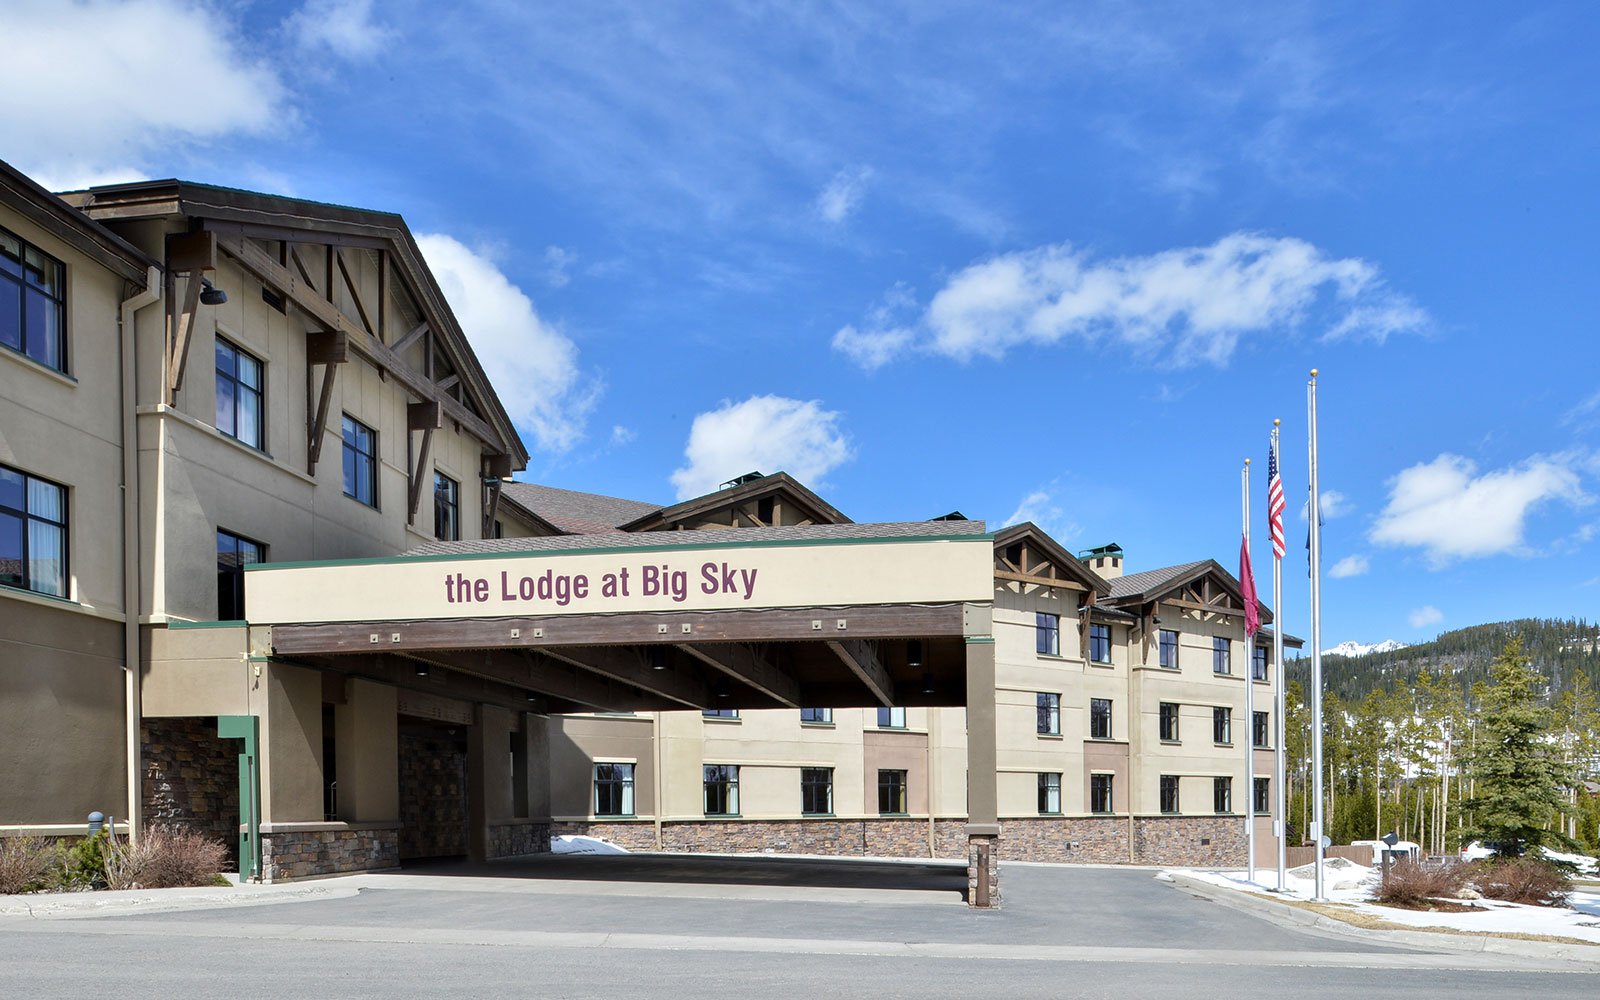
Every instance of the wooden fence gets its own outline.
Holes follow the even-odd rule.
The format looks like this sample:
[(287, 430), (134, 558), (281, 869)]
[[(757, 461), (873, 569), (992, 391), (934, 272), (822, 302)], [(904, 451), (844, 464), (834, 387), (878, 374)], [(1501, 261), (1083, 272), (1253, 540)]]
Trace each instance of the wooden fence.
[[(1326, 849), (1325, 858), (1344, 858), (1370, 868), (1374, 861), (1374, 852), (1371, 846), (1334, 845)], [(1315, 846), (1304, 846), (1302, 847), (1288, 847), (1287, 852), (1287, 865), (1291, 868), (1312, 864), (1315, 860)]]

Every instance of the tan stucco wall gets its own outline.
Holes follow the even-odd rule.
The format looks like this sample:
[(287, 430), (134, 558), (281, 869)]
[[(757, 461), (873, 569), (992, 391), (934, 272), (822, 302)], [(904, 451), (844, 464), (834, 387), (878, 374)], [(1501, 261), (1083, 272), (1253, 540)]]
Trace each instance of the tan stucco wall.
[(593, 816), (593, 763), (597, 761), (635, 763), (635, 816), (652, 816), (655, 809), (654, 718), (650, 715), (631, 716), (558, 716), (550, 718), (548, 727), (549, 793), (548, 813), (559, 818), (587, 818)]
[(335, 751), (337, 755), (339, 820), (349, 822), (373, 822), (397, 820), (400, 814), (398, 778), (398, 725), (396, 689), (359, 678), (349, 678), (343, 681), (346, 702), (335, 707)]
[(322, 678), (320, 672), (273, 662), (265, 664), (260, 686), (265, 692), (262, 728), (262, 801), (263, 821), (271, 823), (323, 822), (322, 751)]
[(195, 628), (174, 629), (148, 626), (142, 629), (143, 661), (142, 710), (146, 717), (173, 717), (250, 714), (251, 697), (254, 681), (252, 665), (243, 658), (247, 650), (247, 630), (242, 627)]

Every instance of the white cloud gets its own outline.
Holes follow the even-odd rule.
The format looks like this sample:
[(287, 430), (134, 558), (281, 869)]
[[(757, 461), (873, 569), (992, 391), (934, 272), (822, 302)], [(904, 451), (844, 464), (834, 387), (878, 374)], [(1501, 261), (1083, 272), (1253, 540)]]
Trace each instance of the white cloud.
[(1412, 628), (1421, 628), (1441, 622), (1444, 618), (1443, 613), (1436, 607), (1428, 605), (1411, 611), (1407, 618)]
[(685, 450), (687, 464), (670, 475), (680, 500), (709, 493), (723, 483), (749, 471), (787, 472), (813, 488), (822, 485), (823, 477), (852, 456), (850, 442), (840, 426), (842, 414), (824, 409), (818, 400), (804, 401), (766, 394), (736, 402), (726, 401), (720, 408), (695, 416)]
[(285, 28), (302, 48), (315, 51), (325, 49), (342, 58), (353, 61), (366, 61), (377, 55), (393, 36), (393, 30), (372, 21), (372, 0), (309, 0), (285, 21)]
[[(1324, 490), (1320, 496), (1319, 512), (1324, 522), (1337, 518), (1349, 513), (1353, 509), (1347, 498), (1343, 493), (1333, 490)], [(1309, 519), (1309, 502), (1303, 504), (1300, 513), (1300, 519), (1304, 521)]]
[(611, 432), (611, 443), (613, 447), (619, 447), (624, 446), (632, 442), (636, 437), (636, 433), (631, 429), (622, 425), (614, 425)]
[(1535, 456), (1515, 466), (1478, 474), (1475, 462), (1446, 452), (1433, 460), (1404, 470), (1392, 480), (1389, 501), (1368, 535), (1375, 544), (1423, 548), (1435, 569), (1456, 560), (1508, 553), (1526, 554), (1524, 535), (1527, 518), (1537, 506), (1553, 500), (1579, 507), (1589, 502), (1571, 465), (1580, 460), (1570, 456)]
[(1369, 572), (1370, 564), (1368, 557), (1361, 555), (1352, 555), (1344, 558), (1335, 563), (1329, 571), (1330, 578), (1341, 579), (1359, 576)]
[(865, 190), (874, 173), (872, 169), (864, 166), (851, 170), (841, 170), (834, 176), (818, 195), (815, 204), (819, 214), (826, 222), (837, 224), (848, 218), (860, 205), (865, 195)]
[(951, 277), (929, 302), (912, 333), (867, 324), (867, 333), (848, 326), (837, 333), (834, 346), (870, 368), (914, 349), (965, 361), (978, 356), (999, 359), (1016, 346), (1053, 344), (1072, 338), (1091, 343), (1108, 341), (1175, 364), (1226, 363), (1244, 337), (1288, 333), (1319, 318), (1325, 339), (1362, 337), (1380, 342), (1392, 333), (1422, 331), (1428, 323), (1425, 313), (1388, 288), (1374, 265), (1358, 258), (1333, 258), (1304, 240), (1235, 232), (1208, 246), (1172, 249), (1144, 256), (1100, 259), (1064, 243), (998, 255), (971, 265)]
[(577, 260), (576, 254), (560, 246), (552, 245), (546, 247), (543, 257), (545, 266), (545, 281), (551, 288), (561, 288), (570, 283), (571, 277), (569, 269)]
[(0, 5), (0, 38), (5, 39), (5, 67), (10, 84), (0, 89), (0, 135), (5, 137), (8, 158), (51, 188), (145, 177), (145, 163), (178, 149), (239, 134), (258, 135), (293, 125), (284, 85), (266, 60), (256, 57), (231, 18), (215, 8), (186, 0), (135, 0), (117, 4), (104, 0), (15, 0)]
[(868, 311), (861, 330), (850, 324), (838, 330), (832, 340), (832, 347), (846, 355), (864, 370), (873, 371), (893, 360), (910, 347), (917, 335), (913, 327), (916, 302), (912, 289), (903, 283), (896, 283)]
[(531, 299), (505, 276), (488, 255), (476, 252), (446, 234), (417, 235), (417, 242), (468, 339), (515, 424), (533, 434), (537, 447), (552, 454), (567, 451), (582, 437), (584, 424), (598, 397), (600, 386), (580, 372), (577, 346), (559, 330), (541, 320)]
[(1064, 543), (1074, 539), (1081, 529), (1066, 518), (1064, 509), (1054, 502), (1054, 490), (1050, 488), (1040, 488), (1032, 491), (1022, 498), (1017, 507), (1003, 522), (1004, 526), (1032, 522), (1058, 541)]

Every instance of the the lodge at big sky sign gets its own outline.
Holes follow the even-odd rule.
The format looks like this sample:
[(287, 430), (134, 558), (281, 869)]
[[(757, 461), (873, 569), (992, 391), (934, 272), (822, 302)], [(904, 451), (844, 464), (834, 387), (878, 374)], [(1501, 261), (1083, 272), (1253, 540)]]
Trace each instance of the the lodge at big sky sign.
[(264, 564), (248, 567), (246, 588), (250, 622), (258, 624), (505, 617), (514, 616), (890, 604), (983, 602), (992, 599), (992, 539), (987, 534), (955, 537), (862, 538), (771, 542), (682, 544), (461, 554), (307, 563)]

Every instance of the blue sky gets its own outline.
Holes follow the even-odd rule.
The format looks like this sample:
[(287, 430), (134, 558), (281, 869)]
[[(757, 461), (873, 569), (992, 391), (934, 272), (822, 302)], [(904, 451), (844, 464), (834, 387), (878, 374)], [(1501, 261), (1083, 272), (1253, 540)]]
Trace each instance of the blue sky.
[[(1319, 367), (1326, 524), (1325, 641), (1427, 638), (1444, 629), (1523, 615), (1596, 615), (1600, 600), (1600, 363), (1595, 238), (1600, 136), (1600, 13), (1581, 2), (1503, 14), (1489, 5), (1045, 4), (514, 3), (47, 3), (19, 0), (0, 10), (14, 82), (0, 92), (0, 156), (56, 186), (167, 175), (401, 212), (408, 219), (535, 454), (525, 479), (667, 503), (753, 468), (798, 474), (856, 520), (918, 519), (957, 509), (997, 526), (1031, 516), (1073, 549), (1117, 540), (1134, 570), (1210, 556), (1231, 565), (1239, 544), (1238, 466), (1255, 458), (1255, 511), (1264, 513), (1266, 433), (1282, 417), (1290, 541), (1284, 612), (1289, 629), (1305, 635), (1305, 375)], [(1258, 516), (1256, 562), (1264, 591), (1271, 565)]]

